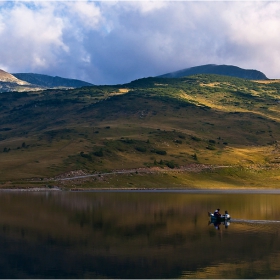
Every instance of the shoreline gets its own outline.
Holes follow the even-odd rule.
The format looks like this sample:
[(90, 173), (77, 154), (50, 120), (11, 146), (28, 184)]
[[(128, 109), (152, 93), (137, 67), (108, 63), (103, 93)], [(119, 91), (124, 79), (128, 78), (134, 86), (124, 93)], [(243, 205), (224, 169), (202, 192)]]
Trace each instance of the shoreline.
[(34, 188), (14, 188), (0, 189), (0, 193), (3, 192), (58, 192), (65, 193), (70, 192), (74, 193), (75, 192), (79, 193), (96, 192), (147, 192), (154, 193), (152, 192), (173, 193), (218, 193), (239, 194), (237, 193), (244, 194), (280, 194), (280, 189), (272, 188), (230, 188), (211, 188), (207, 189), (189, 188), (174, 189), (170, 188), (82, 188), (62, 189), (57, 187), (49, 188), (44, 187), (40, 188), (36, 187)]
[(280, 190), (280, 181), (279, 172), (280, 166), (257, 166), (251, 167), (202, 164), (189, 164), (175, 168), (161, 168), (157, 167), (149, 168), (122, 169), (96, 173), (89, 173), (83, 170), (74, 170), (54, 177), (44, 178), (40, 179), (36, 178), (14, 181), (3, 182), (0, 191), (36, 192), (43, 191), (65, 191), (78, 192), (101, 191), (174, 191), (207, 191), (218, 190), (247, 191), (251, 192), (256, 191), (268, 192)]

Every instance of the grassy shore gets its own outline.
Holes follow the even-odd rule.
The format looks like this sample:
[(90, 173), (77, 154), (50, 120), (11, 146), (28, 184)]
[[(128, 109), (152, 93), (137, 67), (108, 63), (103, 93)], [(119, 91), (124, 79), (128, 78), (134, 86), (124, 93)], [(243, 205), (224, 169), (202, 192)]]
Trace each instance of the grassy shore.
[(180, 168), (170, 169), (162, 168), (164, 169), (154, 168), (149, 169), (117, 170), (111, 172), (90, 174), (80, 171), (73, 172), (59, 176), (56, 178), (45, 178), (39, 181), (35, 179), (29, 180), (22, 180), (5, 182), (0, 185), (0, 189), (33, 189), (38, 190), (38, 188), (46, 190), (96, 190), (132, 189), (219, 189), (276, 189), (280, 188), (279, 165), (269, 166), (249, 166), (245, 168), (239, 166), (231, 167), (199, 165), (193, 165)]

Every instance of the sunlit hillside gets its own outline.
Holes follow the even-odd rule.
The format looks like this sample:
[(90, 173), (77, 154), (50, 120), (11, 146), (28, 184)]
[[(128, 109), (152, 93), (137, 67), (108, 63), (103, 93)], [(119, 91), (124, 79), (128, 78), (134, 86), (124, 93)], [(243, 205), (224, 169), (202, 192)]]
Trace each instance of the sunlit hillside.
[[(260, 186), (266, 182), (268, 176), (273, 187), (278, 187), (280, 178), (278, 171), (280, 160), (278, 141), (280, 134), (280, 81), (252, 81), (215, 75), (198, 75), (190, 77), (173, 79), (163, 78), (144, 78), (124, 85), (87, 87), (71, 90), (51, 90), (23, 93), (12, 92), (0, 94), (0, 153), (0, 168), (2, 187), (7, 186), (7, 181), (11, 181), (10, 186), (18, 186), (22, 179), (36, 178), (37, 181), (53, 177), (75, 170), (81, 170), (86, 174), (109, 172), (122, 169), (143, 168), (166, 170), (175, 170), (180, 167), (192, 164), (218, 166), (229, 166), (223, 169), (216, 169), (206, 176), (204, 172), (198, 174), (181, 172), (177, 175), (169, 175), (169, 180), (159, 179), (175, 187), (197, 187), (218, 184), (220, 188), (229, 181), (233, 185), (246, 186), (247, 183)], [(159, 176), (142, 174), (141, 182), (154, 187), (158, 184)], [(119, 178), (122, 186), (136, 186), (140, 175), (133, 179), (125, 175)], [(109, 177), (103, 180), (96, 180), (87, 184), (110, 185), (120, 187), (115, 178)]]

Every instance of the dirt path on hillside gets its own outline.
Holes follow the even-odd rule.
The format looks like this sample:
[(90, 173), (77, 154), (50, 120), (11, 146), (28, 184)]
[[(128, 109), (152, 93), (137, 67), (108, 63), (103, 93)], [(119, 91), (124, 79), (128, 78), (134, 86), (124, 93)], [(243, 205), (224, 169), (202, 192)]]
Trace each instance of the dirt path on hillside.
[(165, 167), (164, 168), (158, 167), (144, 168), (124, 169), (118, 170), (114, 170), (110, 172), (106, 172), (102, 173), (102, 172), (92, 174), (88, 174), (82, 170), (71, 171), (60, 175), (53, 178), (49, 178), (48, 180), (57, 181), (64, 181), (82, 179), (93, 177), (101, 176), (105, 176), (119, 174), (132, 174), (130, 173), (137, 174), (141, 173), (144, 174), (164, 173), (169, 172), (200, 172), (204, 170), (208, 170), (213, 169), (230, 167), (228, 166), (220, 166), (200, 164), (190, 164), (188, 165), (182, 166), (178, 168), (173, 168), (173, 169)]

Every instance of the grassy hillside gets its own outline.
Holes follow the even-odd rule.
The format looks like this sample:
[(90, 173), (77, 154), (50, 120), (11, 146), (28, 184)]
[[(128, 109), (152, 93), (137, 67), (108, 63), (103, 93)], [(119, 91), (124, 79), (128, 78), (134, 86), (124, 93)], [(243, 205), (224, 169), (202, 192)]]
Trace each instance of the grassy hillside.
[(220, 170), (196, 173), (181, 172), (177, 175), (147, 174), (138, 175), (134, 180), (128, 175), (108, 176), (104, 179), (96, 178), (87, 183), (79, 182), (82, 186), (125, 186), (157, 187), (160, 181), (161, 186), (188, 187), (215, 186), (229, 185), (234, 186), (261, 186), (269, 181), (270, 186), (277, 187), (280, 179), (277, 174), (280, 161), (280, 156), (278, 140), (280, 135), (280, 81), (252, 81), (215, 75), (198, 75), (190, 77), (175, 79), (153, 78), (140, 79), (124, 85), (86, 87), (73, 90), (51, 90), (23, 93), (12, 92), (0, 94), (0, 171), (2, 187), (10, 187), (25, 183), (22, 179), (36, 178), (45, 184), (44, 178), (49, 178), (75, 170), (82, 170), (87, 173), (100, 173), (114, 170), (138, 168), (144, 167), (174, 170), (178, 167), (193, 164), (225, 165), (230, 167)]

